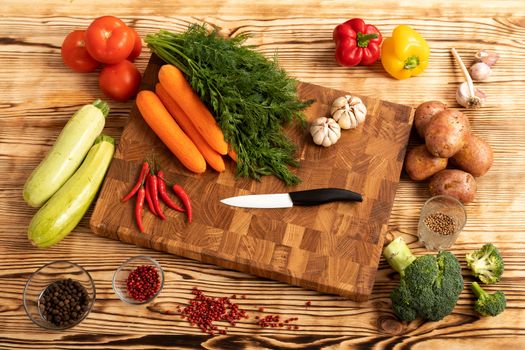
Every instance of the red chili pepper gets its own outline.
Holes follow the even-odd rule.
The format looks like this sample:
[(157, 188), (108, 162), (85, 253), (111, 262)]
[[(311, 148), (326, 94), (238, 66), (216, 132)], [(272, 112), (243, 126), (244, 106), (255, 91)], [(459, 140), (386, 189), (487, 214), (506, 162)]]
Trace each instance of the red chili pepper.
[(142, 221), (142, 216), (144, 203), (145, 195), (145, 190), (143, 186), (140, 186), (137, 197), (135, 209), (135, 214), (137, 225), (141, 233), (144, 232), (144, 227)]
[(127, 195), (122, 198), (122, 202), (126, 202), (127, 201), (135, 195), (141, 186), (147, 173), (149, 169), (149, 165), (148, 162), (144, 162), (142, 166), (142, 168), (138, 180), (132, 189)]
[(158, 180), (158, 187), (159, 193), (161, 198), (167, 206), (177, 211), (181, 212), (185, 212), (185, 210), (176, 204), (169, 196), (166, 189), (166, 183), (164, 178), (164, 174), (162, 170), (159, 170), (157, 174)]
[(382, 36), (380, 32), (375, 26), (367, 24), (360, 18), (354, 18), (339, 25), (334, 29), (333, 36), (336, 46), (336, 59), (338, 63), (344, 66), (354, 66), (359, 64), (364, 65), (370, 65), (376, 62), (380, 56), (380, 45), (382, 40)]
[(151, 196), (149, 184), (149, 176), (147, 176), (145, 186), (145, 195), (146, 201), (148, 205), (149, 210), (156, 216), (158, 216), (158, 215), (155, 209)]
[(165, 221), (166, 217), (161, 208), (160, 205), (158, 194), (158, 189), (157, 178), (155, 175), (149, 174), (148, 173), (148, 177), (150, 193), (155, 210), (160, 218)]
[(180, 185), (176, 184), (172, 186), (175, 193), (182, 201), (186, 209), (189, 224), (190, 223), (192, 222), (192, 209), (189, 197), (182, 187)]

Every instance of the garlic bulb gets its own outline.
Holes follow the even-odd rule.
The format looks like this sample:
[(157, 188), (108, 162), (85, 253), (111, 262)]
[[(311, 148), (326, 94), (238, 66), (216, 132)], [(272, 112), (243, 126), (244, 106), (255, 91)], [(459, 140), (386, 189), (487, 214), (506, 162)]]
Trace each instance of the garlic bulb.
[(487, 80), (491, 73), (491, 67), (488, 65), (482, 62), (477, 62), (470, 67), (470, 74), (473, 80), (478, 81), (482, 81)]
[(484, 104), (486, 99), (486, 95), (481, 89), (475, 88), (471, 77), (467, 69), (457, 51), (454, 47), (451, 51), (456, 61), (460, 66), (462, 73), (467, 81), (459, 85), (456, 91), (456, 100), (459, 104), (468, 109), (476, 109), (482, 107)]
[(331, 109), (331, 114), (332, 118), (336, 121), (342, 129), (349, 129), (356, 128), (359, 124), (364, 122), (366, 117), (367, 111), (366, 107), (360, 98), (353, 96), (348, 95), (337, 98), (333, 103)]
[(324, 117), (320, 117), (315, 120), (312, 124), (310, 128), (310, 132), (313, 138), (314, 143), (325, 147), (329, 147), (337, 142), (341, 135), (341, 131), (340, 127), (337, 122), (333, 119)]
[(474, 87), (474, 94), (472, 96), (467, 82), (462, 82), (464, 83), (460, 84), (456, 92), (456, 100), (460, 105), (469, 109), (475, 109), (479, 108), (483, 106), (486, 100), (486, 94), (480, 89)]

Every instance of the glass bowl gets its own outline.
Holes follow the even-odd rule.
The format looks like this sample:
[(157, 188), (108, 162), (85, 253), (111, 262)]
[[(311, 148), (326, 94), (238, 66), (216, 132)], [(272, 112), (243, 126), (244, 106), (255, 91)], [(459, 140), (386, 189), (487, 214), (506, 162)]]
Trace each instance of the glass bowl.
[(418, 226), (418, 236), (420, 241), (424, 244), (427, 249), (437, 251), (441, 251), (451, 247), (454, 243), (466, 224), (467, 218), (467, 214), (465, 208), (460, 201), (453, 197), (444, 195), (437, 195), (427, 200), (421, 210)]
[[(85, 319), (90, 312), (96, 298), (96, 288), (93, 280), (89, 273), (82, 267), (74, 263), (67, 261), (54, 261), (43, 266), (34, 272), (29, 278), (25, 286), (23, 293), (23, 302), (25, 310), (29, 318), (37, 325), (49, 330), (64, 330), (75, 326)], [(70, 279), (79, 283), (85, 290), (87, 303), (79, 309), (78, 315), (75, 320), (63, 325), (58, 325), (52, 322), (45, 317), (45, 296), (48, 295), (52, 285), (56, 282)], [(72, 306), (76, 307), (76, 301), (71, 301)]]
[[(164, 273), (160, 264), (152, 258), (147, 256), (137, 256), (129, 259), (122, 263), (114, 274), (112, 284), (115, 293), (123, 302), (130, 304), (145, 304), (150, 302), (156, 298), (163, 288), (164, 280)], [(144, 300), (138, 300), (132, 297), (128, 292), (127, 283), (128, 277), (134, 270), (143, 265), (149, 266), (153, 266), (156, 270), (158, 272), (159, 282), (158, 290), (150, 297)]]

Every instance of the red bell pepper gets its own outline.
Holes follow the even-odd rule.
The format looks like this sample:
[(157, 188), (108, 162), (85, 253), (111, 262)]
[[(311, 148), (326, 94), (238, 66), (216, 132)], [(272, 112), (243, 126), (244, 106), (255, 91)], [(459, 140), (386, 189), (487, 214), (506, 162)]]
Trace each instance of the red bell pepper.
[(380, 55), (380, 45), (382, 41), (382, 36), (379, 30), (374, 25), (366, 24), (361, 18), (355, 18), (338, 25), (333, 32), (333, 39), (336, 45), (336, 59), (338, 63), (344, 66), (354, 66), (359, 64), (364, 65), (371, 65), (379, 59)]

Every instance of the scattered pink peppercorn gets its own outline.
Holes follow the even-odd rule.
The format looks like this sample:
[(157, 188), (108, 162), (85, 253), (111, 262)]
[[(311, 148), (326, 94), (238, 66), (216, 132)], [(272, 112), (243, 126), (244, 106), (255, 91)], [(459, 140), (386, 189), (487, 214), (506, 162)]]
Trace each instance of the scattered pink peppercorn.
[(188, 322), (193, 326), (194, 324), (204, 332), (214, 336), (216, 333), (223, 334), (227, 333), (226, 329), (220, 329), (212, 322), (219, 321), (225, 321), (230, 323), (230, 325), (235, 326), (237, 321), (243, 318), (248, 318), (248, 316), (244, 310), (240, 309), (238, 305), (231, 301), (233, 298), (224, 297), (218, 298), (205, 296), (204, 293), (196, 288), (193, 288), (192, 292), (195, 296), (194, 299), (190, 300), (189, 305), (181, 309), (182, 317), (186, 317)]
[(289, 318), (281, 321), (279, 315), (267, 315), (263, 317), (256, 316), (255, 319), (259, 320), (255, 323), (264, 328), (270, 327), (271, 328), (280, 328), (287, 327), (288, 330), (299, 329), (298, 325), (293, 325), (290, 323), (299, 319), (297, 317)]

